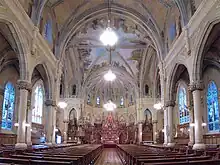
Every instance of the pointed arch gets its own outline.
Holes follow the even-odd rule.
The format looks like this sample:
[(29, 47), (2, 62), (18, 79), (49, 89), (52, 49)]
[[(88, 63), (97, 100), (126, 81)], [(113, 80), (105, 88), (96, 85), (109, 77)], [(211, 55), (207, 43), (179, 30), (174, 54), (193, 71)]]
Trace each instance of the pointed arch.
[(31, 99), (32, 107), (32, 122), (40, 124), (42, 124), (43, 109), (44, 105), (45, 97), (45, 93), (43, 81), (41, 79), (37, 81), (34, 85), (32, 89), (32, 101)]
[(187, 104), (187, 91), (185, 86), (181, 83), (180, 82), (178, 89), (178, 108), (179, 112), (178, 110), (179, 114), (179, 124), (183, 124), (188, 123), (190, 122), (190, 118), (189, 111)]

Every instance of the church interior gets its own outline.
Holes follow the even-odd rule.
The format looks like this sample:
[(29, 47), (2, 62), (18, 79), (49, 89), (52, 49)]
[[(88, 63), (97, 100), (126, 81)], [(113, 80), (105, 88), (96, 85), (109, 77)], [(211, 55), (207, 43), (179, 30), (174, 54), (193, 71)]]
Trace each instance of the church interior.
[(220, 165), (220, 38), (220, 0), (0, 0), (0, 164), (29, 164), (62, 165), (66, 164), (79, 165), (182, 165), (206, 165), (210, 163), (214, 165)]

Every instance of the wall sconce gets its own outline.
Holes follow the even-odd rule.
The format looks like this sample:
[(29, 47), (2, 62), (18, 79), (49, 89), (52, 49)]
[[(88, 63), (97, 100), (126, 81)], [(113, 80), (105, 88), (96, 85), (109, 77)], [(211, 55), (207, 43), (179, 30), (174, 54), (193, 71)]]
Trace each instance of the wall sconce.
[(30, 127), (30, 124), (29, 123), (25, 123), (25, 127)]
[(17, 127), (19, 126), (19, 123), (14, 123), (14, 126)]
[(157, 110), (163, 109), (162, 108), (162, 104), (160, 102), (155, 104), (154, 105), (153, 107)]
[(59, 102), (58, 104), (58, 108), (59, 106), (62, 110), (63, 109), (67, 107), (67, 103), (65, 102)]
[(190, 123), (190, 127), (194, 127), (195, 125), (195, 123)]
[(208, 125), (206, 123), (202, 123), (203, 128), (204, 127)]
[(59, 129), (55, 128), (55, 132), (58, 132), (58, 130)]

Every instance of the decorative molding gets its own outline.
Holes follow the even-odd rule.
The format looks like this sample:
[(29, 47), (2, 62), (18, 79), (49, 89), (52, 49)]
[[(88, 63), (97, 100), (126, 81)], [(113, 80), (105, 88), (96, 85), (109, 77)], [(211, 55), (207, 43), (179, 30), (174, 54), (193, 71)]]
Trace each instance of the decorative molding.
[(189, 88), (188, 89), (192, 92), (196, 90), (203, 90), (204, 89), (204, 85), (203, 81), (199, 81), (201, 80), (193, 82), (189, 85)]
[(165, 107), (171, 107), (169, 106), (174, 107), (175, 105), (175, 101), (172, 100), (168, 100), (167, 102), (166, 100)]
[(31, 91), (31, 83), (25, 80), (18, 80), (17, 82), (17, 86), (19, 90), (26, 90)]
[(55, 107), (56, 105), (56, 101), (49, 99), (45, 101), (45, 105), (47, 106), (51, 106)]

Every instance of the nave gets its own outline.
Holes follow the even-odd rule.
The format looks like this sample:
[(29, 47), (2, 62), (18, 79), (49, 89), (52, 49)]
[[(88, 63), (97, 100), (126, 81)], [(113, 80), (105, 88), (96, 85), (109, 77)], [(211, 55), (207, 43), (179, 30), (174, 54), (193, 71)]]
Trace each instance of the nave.
[(44, 165), (208, 165), (206, 164), (219, 165), (220, 163), (220, 149), (207, 149), (204, 151), (196, 151), (189, 148), (183, 147), (169, 148), (171, 147), (164, 147), (160, 145), (136, 145), (132, 144), (114, 145), (108, 146), (110, 145), (86, 144), (82, 145), (74, 144), (60, 144), (62, 145), (46, 146), (42, 146), (30, 148), (25, 151), (19, 151), (14, 149), (13, 147), (9, 148), (1, 148), (2, 152), (0, 154), (0, 163), (5, 163), (5, 165), (12, 164)]
[(95, 163), (95, 165), (123, 165), (121, 161), (119, 155), (118, 157), (117, 149), (113, 148), (104, 148), (101, 154), (98, 159)]

